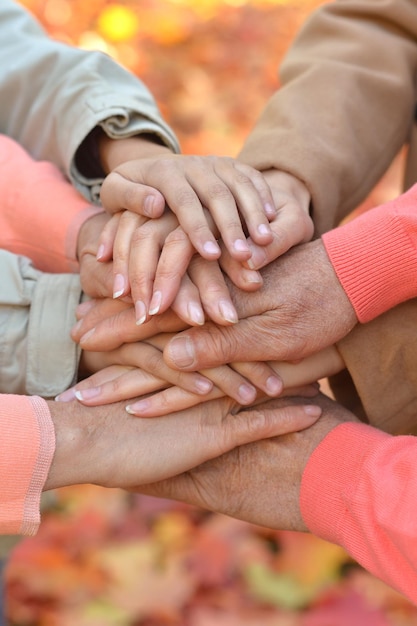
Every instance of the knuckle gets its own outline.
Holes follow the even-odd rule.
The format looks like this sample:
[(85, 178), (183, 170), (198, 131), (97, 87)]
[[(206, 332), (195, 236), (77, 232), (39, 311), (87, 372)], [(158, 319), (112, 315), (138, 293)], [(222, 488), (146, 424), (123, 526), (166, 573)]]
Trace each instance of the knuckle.
[(180, 207), (187, 207), (194, 206), (198, 202), (198, 198), (194, 192), (190, 187), (182, 187), (178, 189), (175, 195), (175, 200), (176, 204)]
[(223, 199), (231, 197), (231, 194), (228, 188), (225, 184), (221, 182), (216, 182), (218, 183), (213, 183), (209, 186), (207, 194), (210, 199)]

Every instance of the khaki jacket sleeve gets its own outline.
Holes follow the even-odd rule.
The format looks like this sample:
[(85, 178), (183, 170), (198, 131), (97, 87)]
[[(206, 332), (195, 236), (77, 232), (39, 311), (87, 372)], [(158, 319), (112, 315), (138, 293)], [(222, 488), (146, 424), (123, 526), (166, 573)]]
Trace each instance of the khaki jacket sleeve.
[(0, 393), (38, 395), (47, 398), (53, 397), (75, 383), (79, 359), (79, 347), (70, 339), (70, 331), (75, 321), (75, 308), (80, 301), (81, 291), (78, 274), (46, 274), (34, 269), (30, 260), (26, 257), (16, 255), (0, 249), (0, 274), (2, 278), (2, 287), (0, 295)]
[(88, 199), (97, 200), (97, 186), (102, 181), (85, 179), (76, 168), (74, 158), (77, 149), (93, 128), (101, 124), (108, 135), (114, 137), (127, 137), (142, 133), (155, 134), (174, 151), (179, 151), (177, 139), (169, 127), (163, 120), (152, 96), (142, 82), (103, 53), (83, 50), (63, 44), (48, 37), (34, 18), (24, 9), (12, 0), (1, 0), (0, 5), (0, 91), (1, 97), (0, 118), (0, 132), (13, 138), (26, 148), (35, 159), (50, 161), (59, 167)]
[(415, 78), (417, 67), (417, 5), (415, 0), (335, 0), (324, 5), (308, 19), (286, 56), (280, 70), (281, 86), (269, 102), (245, 144), (239, 158), (259, 169), (277, 168), (291, 173), (304, 181), (312, 194), (313, 215), (318, 235), (333, 227), (362, 201), (374, 186), (408, 138), (414, 117), (416, 97)]

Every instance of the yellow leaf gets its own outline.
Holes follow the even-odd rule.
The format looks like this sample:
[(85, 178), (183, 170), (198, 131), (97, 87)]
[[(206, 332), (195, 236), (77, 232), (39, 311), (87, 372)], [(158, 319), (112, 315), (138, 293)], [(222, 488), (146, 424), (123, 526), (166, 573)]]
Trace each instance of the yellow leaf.
[(102, 36), (111, 41), (116, 43), (126, 41), (133, 38), (138, 33), (139, 22), (136, 13), (130, 8), (117, 4), (107, 5), (100, 15), (98, 21), (98, 29)]

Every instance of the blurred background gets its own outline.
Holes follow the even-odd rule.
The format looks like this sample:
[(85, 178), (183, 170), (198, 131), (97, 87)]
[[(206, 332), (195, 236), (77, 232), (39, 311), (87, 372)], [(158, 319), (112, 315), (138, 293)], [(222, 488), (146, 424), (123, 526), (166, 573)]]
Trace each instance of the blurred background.
[[(272, 531), (176, 503), (87, 486), (63, 489), (55, 493), (37, 537), (19, 541), (8, 563), (5, 578), (8, 623), (12, 626), (353, 626), (409, 626), (417, 624), (417, 610), (395, 592), (362, 570), (339, 548), (308, 535)], [(162, 112), (179, 137), (184, 153), (235, 155), (270, 95), (278, 88), (277, 66), (299, 27), (320, 0), (125, 0), (117, 3), (106, 0), (22, 0), (53, 37), (85, 48), (103, 50), (134, 72), (149, 86)], [(360, 209), (364, 209), (397, 192), (400, 166), (397, 162)]]

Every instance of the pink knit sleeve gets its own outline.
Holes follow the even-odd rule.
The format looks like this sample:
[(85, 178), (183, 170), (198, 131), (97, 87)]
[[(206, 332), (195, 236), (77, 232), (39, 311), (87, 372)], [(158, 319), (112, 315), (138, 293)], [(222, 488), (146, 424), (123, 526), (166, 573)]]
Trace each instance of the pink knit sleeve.
[(17, 534), (32, 535), (36, 533), (40, 522), (40, 498), (49, 470), (55, 448), (55, 437), (53, 424), (47, 404), (44, 400), (36, 396), (32, 397), (1, 394), (0, 401), (1, 437), (0, 442), (0, 534)]
[(9, 137), (0, 134), (0, 195), (2, 199), (2, 209), (0, 213), (0, 248), (31, 258), (37, 269), (52, 273), (78, 272), (76, 250), (78, 233), (83, 221), (102, 210), (89, 204), (52, 163), (34, 161), (25, 150)]
[(342, 546), (365, 568), (417, 603), (417, 504), (415, 495), (417, 491), (417, 438), (409, 436), (394, 437), (363, 424), (345, 422), (330, 432), (312, 454), (303, 475), (300, 499), (301, 511), (306, 524), (313, 533), (327, 540)]
[(409, 191), (393, 201), (369, 211), (342, 226), (330, 231), (322, 236), (325, 247), (337, 275), (361, 323), (367, 322), (400, 303), (417, 296), (417, 184)]

